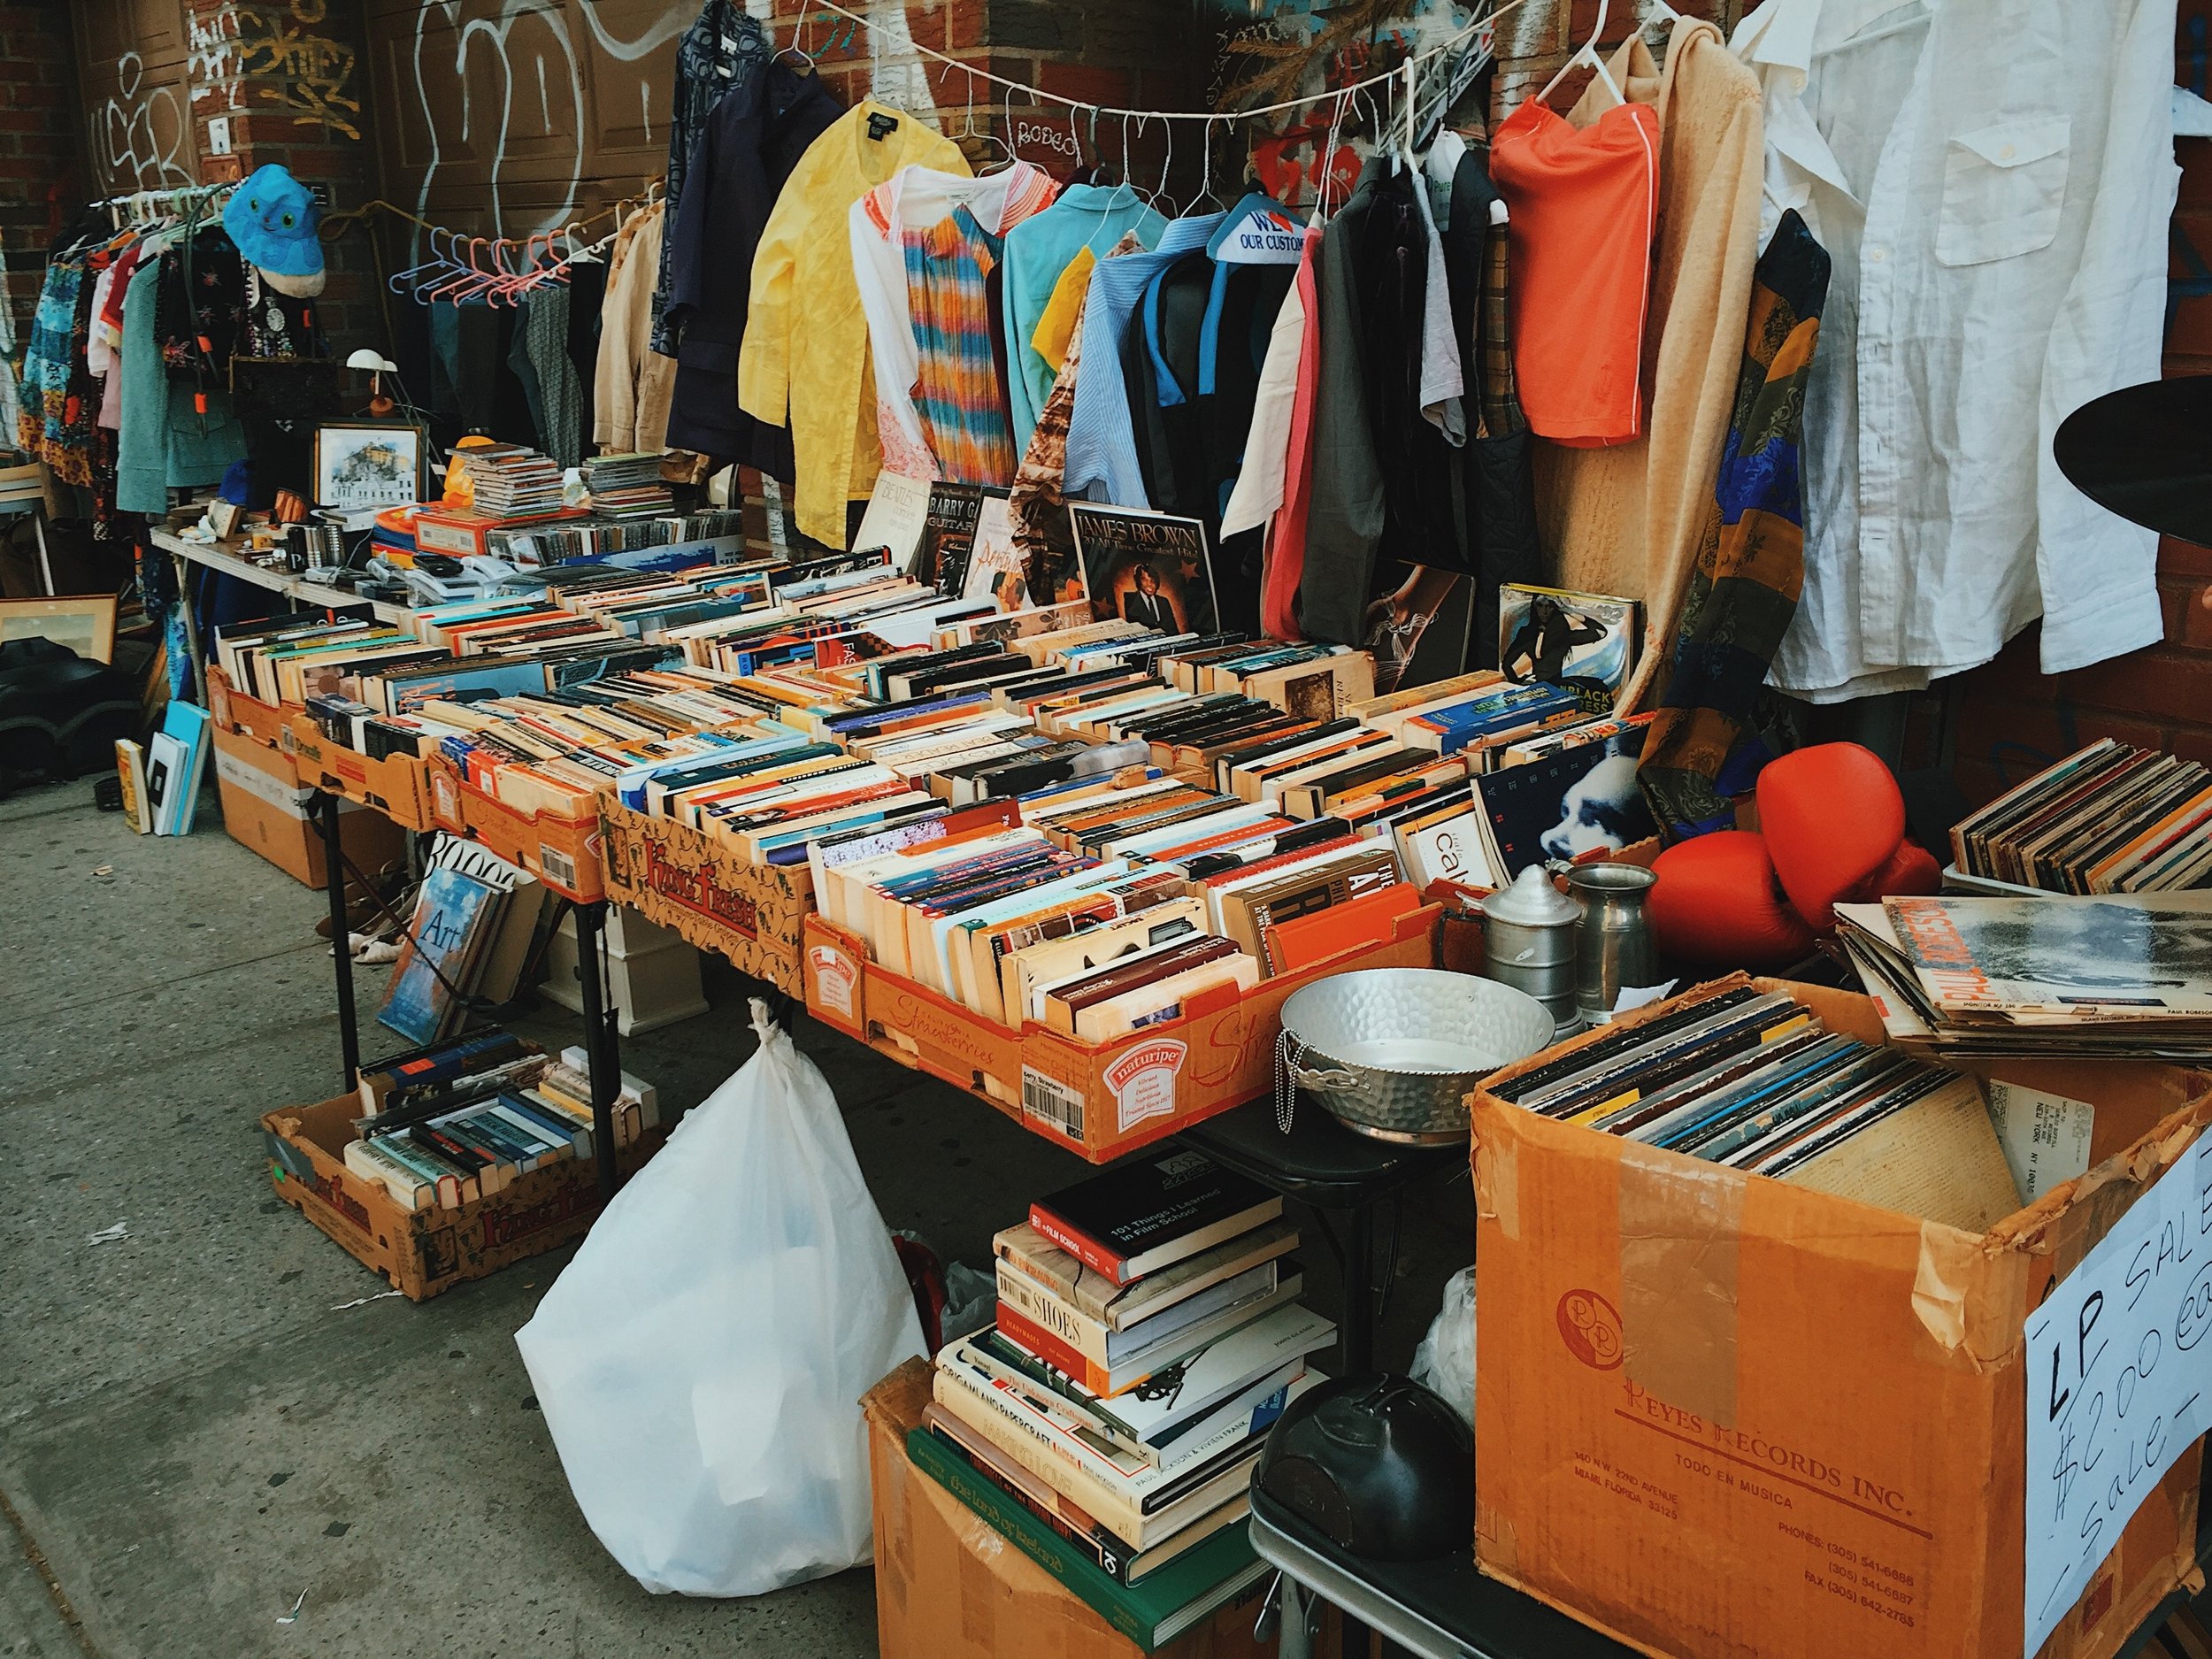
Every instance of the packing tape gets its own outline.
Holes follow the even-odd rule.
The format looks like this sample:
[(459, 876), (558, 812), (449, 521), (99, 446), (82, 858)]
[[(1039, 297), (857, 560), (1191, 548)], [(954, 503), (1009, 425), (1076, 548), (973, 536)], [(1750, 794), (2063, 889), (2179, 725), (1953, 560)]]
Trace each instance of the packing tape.
[(962, 1640), (968, 1648), (979, 1654), (997, 1654), (997, 1618), (999, 1604), (1005, 1595), (997, 1572), (997, 1558), (1007, 1549), (1004, 1539), (987, 1525), (979, 1525), (964, 1541), (958, 1574)]
[(1617, 1202), (1624, 1377), (1663, 1401), (1725, 1428), (1736, 1420), (1738, 1293), (1740, 1228), (1748, 1177), (1732, 1169), (1683, 1169), (1682, 1160), (1630, 1141), (1621, 1147)]
[(1912, 1297), (1913, 1311), (1947, 1361), (1978, 1373), (1995, 1370), (2011, 1359), (2024, 1341), (2024, 1312), (2027, 1306), (2029, 1261), (2024, 1254), (1947, 1225), (1923, 1220)]
[(1517, 1242), (1520, 1237), (1517, 1171), (1517, 1143), (1510, 1135), (1494, 1136), (1486, 1142), (1478, 1138), (1474, 1144), (1474, 1174), (1478, 1214), (1482, 1219), (1494, 1221), (1505, 1239)]

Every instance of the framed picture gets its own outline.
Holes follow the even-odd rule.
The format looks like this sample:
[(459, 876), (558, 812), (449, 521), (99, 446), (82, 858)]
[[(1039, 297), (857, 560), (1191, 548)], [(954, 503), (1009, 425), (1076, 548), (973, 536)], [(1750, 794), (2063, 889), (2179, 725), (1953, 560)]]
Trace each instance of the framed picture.
[(0, 641), (25, 638), (43, 638), (69, 649), (82, 659), (111, 663), (119, 601), (113, 594), (0, 601)]
[(425, 468), (428, 448), (427, 431), (420, 426), (366, 421), (326, 421), (317, 424), (314, 464), (315, 503), (342, 511), (357, 511), (411, 503), (423, 499), (426, 488)]

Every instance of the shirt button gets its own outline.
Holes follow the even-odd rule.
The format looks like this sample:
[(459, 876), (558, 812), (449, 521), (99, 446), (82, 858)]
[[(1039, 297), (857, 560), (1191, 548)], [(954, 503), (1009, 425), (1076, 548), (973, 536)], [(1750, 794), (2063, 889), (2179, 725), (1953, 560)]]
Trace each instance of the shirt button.
[(1888, 250), (1881, 246), (1869, 250), (1868, 257), (1870, 263), (1878, 264), (1886, 262)]
[(1998, 153), (2000, 159), (2011, 159), (2016, 154), (2016, 147), (2010, 144), (2002, 145)]

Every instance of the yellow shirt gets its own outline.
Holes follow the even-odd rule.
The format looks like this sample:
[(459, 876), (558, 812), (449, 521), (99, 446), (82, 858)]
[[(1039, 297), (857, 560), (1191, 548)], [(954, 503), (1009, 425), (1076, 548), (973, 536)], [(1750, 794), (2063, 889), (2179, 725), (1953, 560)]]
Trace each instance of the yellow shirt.
[(867, 328), (853, 265), (848, 214), (852, 204), (909, 164), (966, 176), (972, 170), (958, 147), (909, 114), (868, 100), (849, 111), (811, 144), (788, 178), (762, 232), (751, 275), (748, 319), (739, 363), (739, 404), (746, 412), (791, 429), (795, 462), (795, 517), (800, 531), (835, 549), (846, 547), (846, 503), (869, 495), (880, 464)]
[(1057, 280), (1029, 342), (1056, 375), (1063, 366), (1087, 289), (1089, 278), (1097, 260), (1089, 246), (1080, 248)]

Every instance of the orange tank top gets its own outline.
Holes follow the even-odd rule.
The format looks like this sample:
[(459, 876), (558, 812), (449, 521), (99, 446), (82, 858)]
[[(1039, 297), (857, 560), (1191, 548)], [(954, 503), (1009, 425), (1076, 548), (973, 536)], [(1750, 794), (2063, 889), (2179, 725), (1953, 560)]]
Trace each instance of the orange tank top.
[(1510, 212), (1510, 268), (1515, 365), (1526, 419), (1537, 434), (1571, 446), (1595, 447), (1632, 440), (1642, 431), (1641, 342), (1649, 291), (1656, 213), (1660, 130), (1651, 105), (1629, 102), (1607, 111), (1587, 127), (1577, 128), (1536, 97), (1529, 97), (1500, 127), (1493, 143), (1491, 174)]

